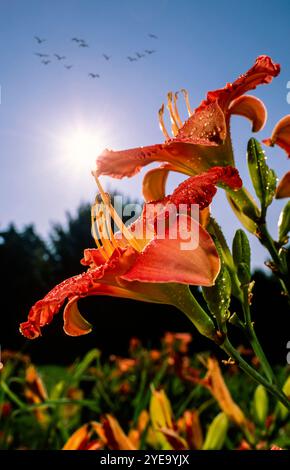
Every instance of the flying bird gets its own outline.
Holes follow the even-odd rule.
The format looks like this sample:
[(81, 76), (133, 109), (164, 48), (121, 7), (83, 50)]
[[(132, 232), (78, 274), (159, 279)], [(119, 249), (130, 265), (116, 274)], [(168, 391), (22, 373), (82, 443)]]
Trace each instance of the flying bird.
[(89, 47), (89, 46), (85, 41), (81, 40), (79, 44), (79, 47)]
[(156, 52), (155, 50), (145, 50), (145, 52), (149, 55), (150, 55)]
[(46, 39), (45, 38), (41, 38), (37, 36), (34, 36), (34, 39), (38, 42), (36, 43), (40, 44), (46, 41)]
[(33, 54), (41, 58), (48, 57), (50, 56), (48, 54), (40, 53), (35, 53)]
[(149, 37), (154, 39), (158, 39), (158, 38), (155, 34), (149, 33), (148, 35)]
[(41, 62), (45, 65), (47, 65), (52, 61), (48, 60), (43, 60)]
[(75, 37), (70, 40), (77, 43), (84, 41), (83, 40)]
[(138, 52), (136, 52), (136, 57), (137, 55), (138, 59), (140, 59), (144, 57), (145, 57), (145, 55)]
[(129, 56), (127, 56), (127, 58), (130, 62), (135, 61), (137, 61), (137, 58), (133, 58)]
[(104, 58), (104, 59), (108, 61), (108, 60), (112, 57), (105, 54), (102, 54)]
[(100, 78), (100, 75), (99, 74), (89, 73), (88, 76), (94, 79), (96, 78)]
[(54, 54), (54, 55), (57, 59), (58, 60), (63, 60), (67, 58), (65, 56), (61, 56), (58, 54)]
[(74, 66), (72, 65), (64, 65), (65, 68), (69, 70)]

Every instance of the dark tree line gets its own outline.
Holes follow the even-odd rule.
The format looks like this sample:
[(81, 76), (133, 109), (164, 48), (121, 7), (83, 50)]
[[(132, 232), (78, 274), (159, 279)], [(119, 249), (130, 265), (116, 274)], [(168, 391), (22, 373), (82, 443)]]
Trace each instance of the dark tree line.
[[(148, 345), (155, 346), (164, 331), (191, 331), (191, 324), (182, 314), (172, 307), (148, 304), (129, 300), (98, 297), (80, 300), (80, 309), (84, 315), (94, 326), (93, 332), (87, 336), (76, 338), (67, 337), (62, 331), (62, 314), (57, 315), (54, 322), (43, 330), (43, 336), (35, 341), (26, 341), (18, 331), (19, 323), (25, 320), (31, 305), (46, 294), (55, 284), (66, 278), (82, 272), (84, 268), (79, 264), (84, 248), (95, 246), (90, 231), (90, 205), (81, 205), (75, 217), (68, 214), (66, 225), (54, 225), (46, 242), (37, 234), (32, 224), (20, 230), (12, 224), (4, 231), (0, 233), (0, 263), (2, 272), (0, 288), (1, 310), (1, 328), (0, 341), (2, 348), (25, 351), (30, 353), (35, 361), (48, 362), (69, 362), (93, 347), (98, 347), (107, 354), (126, 352), (129, 339), (133, 336), (138, 336)], [(273, 359), (280, 363), (286, 363), (286, 343), (290, 340), (288, 314), (286, 300), (280, 294), (280, 287), (271, 276), (259, 271), (254, 274), (255, 284), (253, 307), (253, 316), (256, 323), (258, 332), (264, 340), (265, 348)], [(211, 344), (194, 334), (194, 350), (212, 348)]]

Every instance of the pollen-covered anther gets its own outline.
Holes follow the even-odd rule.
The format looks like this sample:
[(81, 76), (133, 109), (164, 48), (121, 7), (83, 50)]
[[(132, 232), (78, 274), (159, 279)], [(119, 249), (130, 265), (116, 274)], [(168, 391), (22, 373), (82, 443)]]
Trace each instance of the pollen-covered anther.
[(103, 203), (99, 201), (97, 196), (95, 204), (91, 207), (91, 218), (92, 234), (96, 244), (98, 248), (102, 248), (101, 252), (105, 260), (108, 260), (116, 247), (116, 243), (110, 233), (111, 229), (108, 228), (110, 223), (107, 219), (108, 215), (105, 208)]
[(112, 205), (110, 200), (110, 196), (104, 190), (97, 176), (97, 172), (92, 172), (98, 187), (104, 208), (104, 215), (102, 219), (102, 229), (105, 229), (107, 238), (103, 242), (102, 238), (103, 245), (105, 248), (110, 249), (107, 243), (108, 239), (111, 247), (111, 253), (113, 252), (114, 248), (118, 248), (118, 245), (113, 233), (111, 226), (111, 218), (115, 223), (122, 234), (126, 239), (129, 244), (136, 250), (140, 252), (142, 251), (142, 248), (138, 241), (134, 236), (132, 232), (128, 229)]
[(183, 125), (183, 123), (180, 117), (177, 104), (178, 96), (179, 92), (175, 92), (174, 97), (173, 95), (174, 110), (175, 116), (177, 120), (179, 127), (182, 127)]
[(162, 104), (162, 105), (158, 112), (159, 120), (159, 124), (160, 128), (166, 139), (166, 140), (170, 140), (170, 136), (165, 126), (163, 117), (164, 115), (164, 104)]
[(192, 115), (191, 106), (190, 107), (189, 96), (188, 91), (185, 89), (181, 89), (182, 94), (183, 93), (186, 105), (186, 107), (188, 112), (189, 118)]
[(167, 97), (167, 109), (169, 110), (170, 118), (172, 126), (171, 130), (174, 137), (177, 135), (179, 128), (178, 122), (173, 107), (172, 99), (173, 101), (173, 96), (172, 92), (168, 92)]

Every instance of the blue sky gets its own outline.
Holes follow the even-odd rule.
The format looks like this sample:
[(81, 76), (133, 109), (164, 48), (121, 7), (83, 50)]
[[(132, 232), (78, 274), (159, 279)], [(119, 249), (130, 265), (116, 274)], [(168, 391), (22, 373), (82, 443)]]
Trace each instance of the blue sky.
[[(250, 1), (235, 3), (230, 1), (150, 0), (64, 0), (36, 1), (0, 0), (0, 74), (1, 94), (0, 117), (0, 198), (1, 202), (0, 229), (4, 228), (12, 220), (19, 228), (32, 221), (43, 236), (47, 234), (52, 221), (64, 221), (66, 209), (74, 213), (80, 201), (92, 201), (96, 190), (90, 173), (95, 156), (90, 147), (81, 158), (76, 148), (79, 143), (75, 136), (92, 137), (98, 151), (103, 147), (119, 149), (160, 142), (164, 139), (158, 127), (157, 112), (168, 91), (183, 88), (189, 89), (192, 107), (197, 106), (208, 90), (222, 86), (247, 70), (258, 55), (266, 53), (282, 65), (282, 73), (269, 85), (258, 88), (254, 93), (265, 101), (269, 114), (267, 126), (257, 137), (267, 137), (276, 121), (290, 111), (286, 98), (287, 92), (286, 85), (290, 77), (290, 48), (289, 37), (290, 3), (284, 0), (274, 2)], [(237, 164), (246, 185), (249, 186), (245, 156), (246, 143), (251, 134), (249, 122), (237, 117), (231, 121)], [(225, 201), (223, 194), (220, 190), (213, 206), (213, 210), (230, 240), (238, 225)], [(134, 197), (140, 196), (141, 176), (121, 181), (111, 180), (108, 185)], [(290, 168), (284, 152), (270, 148), (268, 161), (280, 176)], [(43, 65), (34, 52), (66, 55), (65, 64), (74, 64), (69, 71), (54, 56), (48, 65)], [(262, 266), (265, 256), (264, 250), (253, 240), (254, 248), (253, 265)], [(126, 58), (146, 49), (155, 49), (156, 53), (131, 63)], [(273, 234), (283, 202), (277, 202), (271, 212), (271, 227)], [(70, 40), (74, 36), (84, 38), (91, 47), (81, 48)], [(177, 175), (170, 179), (169, 191), (181, 180)], [(47, 39), (43, 44), (37, 45), (34, 34)], [(90, 72), (101, 74), (99, 80), (87, 77)], [(148, 33), (155, 33), (159, 39), (148, 38)], [(101, 53), (107, 53), (111, 58), (106, 62)]]

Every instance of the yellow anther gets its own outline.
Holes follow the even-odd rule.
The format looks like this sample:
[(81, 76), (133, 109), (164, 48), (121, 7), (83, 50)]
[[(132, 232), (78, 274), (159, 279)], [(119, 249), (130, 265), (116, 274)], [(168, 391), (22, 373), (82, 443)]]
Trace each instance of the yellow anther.
[(179, 125), (179, 127), (182, 127), (183, 125), (183, 123), (180, 117), (177, 105), (178, 96), (178, 92), (177, 91), (174, 95), (173, 99), (174, 101), (174, 110), (175, 116)]
[(171, 121), (172, 125), (172, 130), (173, 136), (177, 136), (176, 135), (178, 132), (179, 128), (178, 124), (172, 104), (172, 92), (169, 92), (167, 95), (167, 107), (169, 111)]
[(164, 113), (164, 104), (162, 104), (162, 105), (158, 112), (159, 118), (159, 122), (160, 128), (164, 135), (167, 140), (170, 140), (170, 135), (169, 135), (165, 126), (163, 117)]
[[(92, 172), (99, 190), (102, 200), (106, 208), (108, 208), (110, 213), (113, 220), (116, 224), (120, 231), (124, 236), (129, 244), (135, 249), (140, 252), (142, 251), (142, 247), (132, 233), (126, 226), (111, 204), (108, 198), (108, 194), (104, 192), (104, 191), (97, 176), (96, 172)], [(112, 243), (117, 242), (112, 235)], [(111, 226), (110, 229), (111, 231)], [(113, 241), (114, 238), (114, 242)]]
[[(96, 211), (98, 203), (96, 202), (91, 208), (91, 224), (92, 234), (97, 247), (101, 250), (102, 246), (99, 240), (99, 237), (97, 233), (96, 228), (97, 220), (98, 216)], [(103, 250), (101, 251), (105, 260), (107, 260), (109, 257), (105, 250)]]
[(189, 97), (188, 92), (186, 89), (181, 89), (182, 94), (183, 93), (187, 109), (189, 117), (190, 117), (192, 113), (189, 101)]

